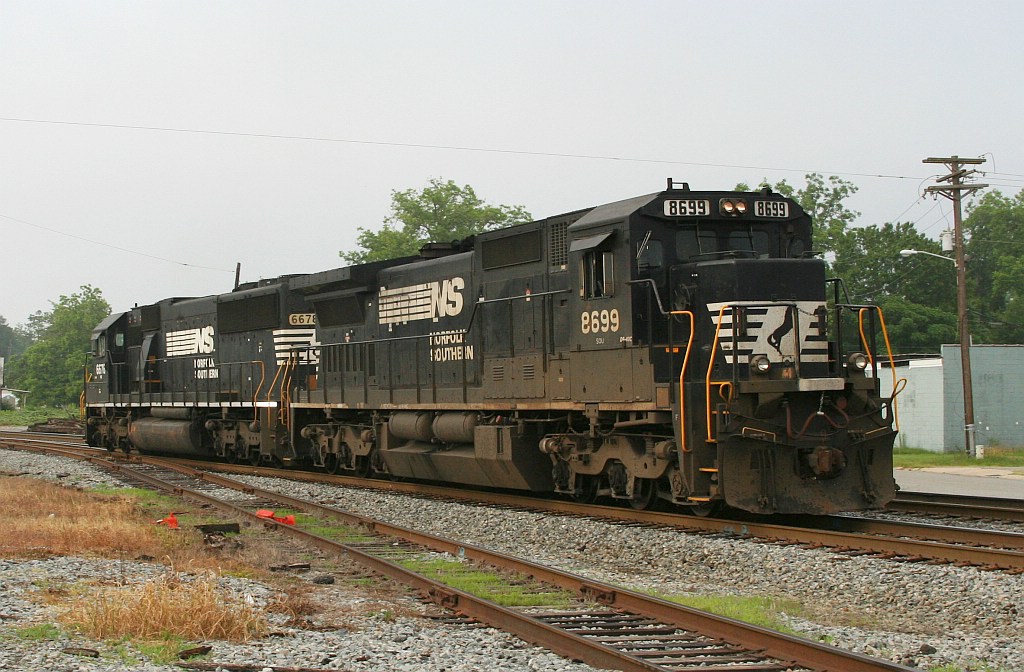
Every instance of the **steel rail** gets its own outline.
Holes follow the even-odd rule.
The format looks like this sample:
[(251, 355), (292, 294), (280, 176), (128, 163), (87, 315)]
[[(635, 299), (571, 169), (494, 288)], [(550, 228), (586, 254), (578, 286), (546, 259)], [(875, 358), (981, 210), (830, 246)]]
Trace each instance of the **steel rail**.
[(616, 507), (480, 491), (453, 492), (452, 488), (425, 484), (384, 481), (345, 476), (238, 465), (211, 464), (193, 460), (178, 460), (188, 465), (232, 473), (278, 477), (286, 479), (382, 489), (388, 491), (450, 499), (458, 499), (563, 514), (670, 527), (687, 531), (699, 531), (798, 543), (816, 547), (822, 546), (909, 558), (919, 558), (1015, 571), (1024, 570), (1024, 534), (895, 521), (890, 522), (845, 516), (817, 517), (812, 527), (777, 524), (754, 519), (732, 520), (699, 517), (667, 512), (643, 511)]
[(891, 511), (921, 513), (962, 517), (1002, 520), (1012, 522), (1024, 522), (1024, 481), (1022, 481), (1022, 499), (1016, 499), (988, 497), (950, 495), (942, 493), (900, 491), (895, 499), (888, 504), (886, 508)]
[[(780, 665), (729, 665), (720, 669), (780, 669), (795, 665), (817, 670), (848, 670), (852, 672), (907, 671), (911, 668), (700, 611), (495, 552), (392, 525), (253, 486), (162, 459), (135, 455), (128, 457), (129, 462), (158, 466), (193, 478), (303, 510), (309, 510), (370, 529), (377, 533), (533, 576), (537, 580), (574, 591), (588, 599), (615, 609), (648, 616), (688, 631), (734, 644), (784, 662)], [(294, 527), (263, 518), (238, 505), (177, 484), (169, 483), (124, 465), (124, 460), (112, 461), (107, 456), (83, 455), (79, 457), (180, 496), (197, 499), (252, 522), (277, 529), (325, 551), (340, 553), (377, 572), (417, 588), (435, 602), (565, 656), (583, 659), (589, 664), (623, 670), (663, 670), (670, 669), (605, 645), (598, 639), (579, 635), (440, 583), (356, 548)], [(72, 448), (51, 448), (46, 451), (74, 455)], [(694, 669), (719, 669), (706, 666)]]
[[(206, 462), (174, 457), (177, 463), (204, 469), (322, 483), (331, 483), (451, 499), (458, 499), (570, 515), (657, 525), (690, 531), (710, 532), (752, 538), (875, 554), (895, 559), (930, 560), (1015, 572), (1024, 572), (1024, 537), (1020, 534), (895, 521), (882, 521), (844, 516), (809, 517), (799, 525), (787, 525), (753, 519), (735, 520), (698, 517), (666, 512), (646, 511), (482, 491), (455, 491), (449, 487), (414, 483), (394, 482), (292, 470)], [(123, 455), (96, 451), (105, 455)]]

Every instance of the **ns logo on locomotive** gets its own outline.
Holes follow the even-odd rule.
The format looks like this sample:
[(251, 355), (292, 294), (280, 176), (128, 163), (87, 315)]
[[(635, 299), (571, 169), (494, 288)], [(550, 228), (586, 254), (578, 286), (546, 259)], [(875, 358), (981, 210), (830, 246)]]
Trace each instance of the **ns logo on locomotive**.
[(827, 279), (825, 263), (812, 256), (811, 221), (796, 202), (771, 192), (694, 191), (669, 179), (667, 190), (485, 233), (456, 243), (429, 244), (416, 256), (260, 281), (221, 295), (169, 299), (111, 315), (95, 328), (86, 388), (89, 444), (116, 450), (168, 453), (478, 486), (563, 493), (587, 502), (603, 496), (644, 508), (660, 500), (704, 514), (720, 505), (756, 512), (828, 512), (881, 507), (893, 497), (892, 448), (896, 432), (895, 382), (881, 382), (878, 361), (890, 356), (881, 309), (842, 301), (841, 282)]

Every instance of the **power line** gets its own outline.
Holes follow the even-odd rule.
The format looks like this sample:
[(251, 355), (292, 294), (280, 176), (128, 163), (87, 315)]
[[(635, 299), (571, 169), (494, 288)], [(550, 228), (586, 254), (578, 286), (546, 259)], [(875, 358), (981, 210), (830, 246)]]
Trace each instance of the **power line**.
[(84, 127), (194, 134), (337, 143), (363, 145), (502, 154), (642, 163), (751, 170), (839, 175), (884, 179), (922, 180), (916, 176), (802, 169), (684, 161), (623, 156), (550, 152), (498, 148), (370, 140), (332, 137), (243, 132), (202, 129), (54, 120), (0, 117), (0, 121)]
[(2, 214), (0, 214), (0, 218), (67, 237), (131, 254), (142, 256), (161, 261), (185, 267), (232, 273), (235, 271), (225, 269), (206, 266), (178, 261), (123, 247), (95, 240), (74, 234), (69, 233)]

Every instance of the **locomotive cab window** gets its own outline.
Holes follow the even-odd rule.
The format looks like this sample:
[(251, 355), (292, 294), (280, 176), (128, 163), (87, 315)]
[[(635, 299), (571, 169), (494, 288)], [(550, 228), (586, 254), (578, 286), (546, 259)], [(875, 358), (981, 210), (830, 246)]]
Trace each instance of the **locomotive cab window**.
[(751, 252), (755, 256), (759, 258), (767, 258), (769, 255), (770, 236), (766, 231), (749, 228), (751, 229), (735, 230), (730, 232), (727, 245), (727, 249), (731, 251)]
[(647, 239), (641, 245), (636, 257), (638, 273), (643, 277), (650, 277), (660, 271), (664, 265), (664, 256), (663, 247), (661, 241), (657, 239)]
[(768, 231), (751, 227), (727, 228), (698, 227), (694, 229), (680, 230), (676, 237), (676, 252), (679, 259), (683, 260), (720, 253), (737, 252), (746, 257), (767, 258), (771, 256), (771, 237)]
[(589, 250), (582, 256), (580, 268), (580, 294), (585, 298), (591, 299), (612, 296), (614, 292), (614, 256), (612, 252), (606, 252), (598, 250)]

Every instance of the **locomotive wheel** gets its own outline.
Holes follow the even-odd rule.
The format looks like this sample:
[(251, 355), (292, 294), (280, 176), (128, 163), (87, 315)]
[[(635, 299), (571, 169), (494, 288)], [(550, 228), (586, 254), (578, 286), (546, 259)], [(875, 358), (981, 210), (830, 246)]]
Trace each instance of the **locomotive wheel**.
[(232, 464), (237, 464), (239, 461), (239, 456), (237, 451), (233, 448), (225, 451), (225, 455), (224, 456), (227, 463)]
[(652, 507), (653, 503), (656, 501), (657, 489), (655, 481), (650, 479), (638, 479), (632, 498), (629, 501), (631, 507), (637, 510), (646, 510)]
[(248, 459), (249, 463), (253, 466), (259, 466), (261, 462), (261, 457), (260, 453), (256, 452), (250, 452)]
[(324, 456), (324, 468), (327, 473), (333, 474), (337, 474), (340, 468), (340, 461), (336, 453), (330, 453)]
[(717, 514), (722, 507), (720, 502), (709, 502), (690, 507), (690, 512), (694, 515), (700, 517), (711, 517)]

